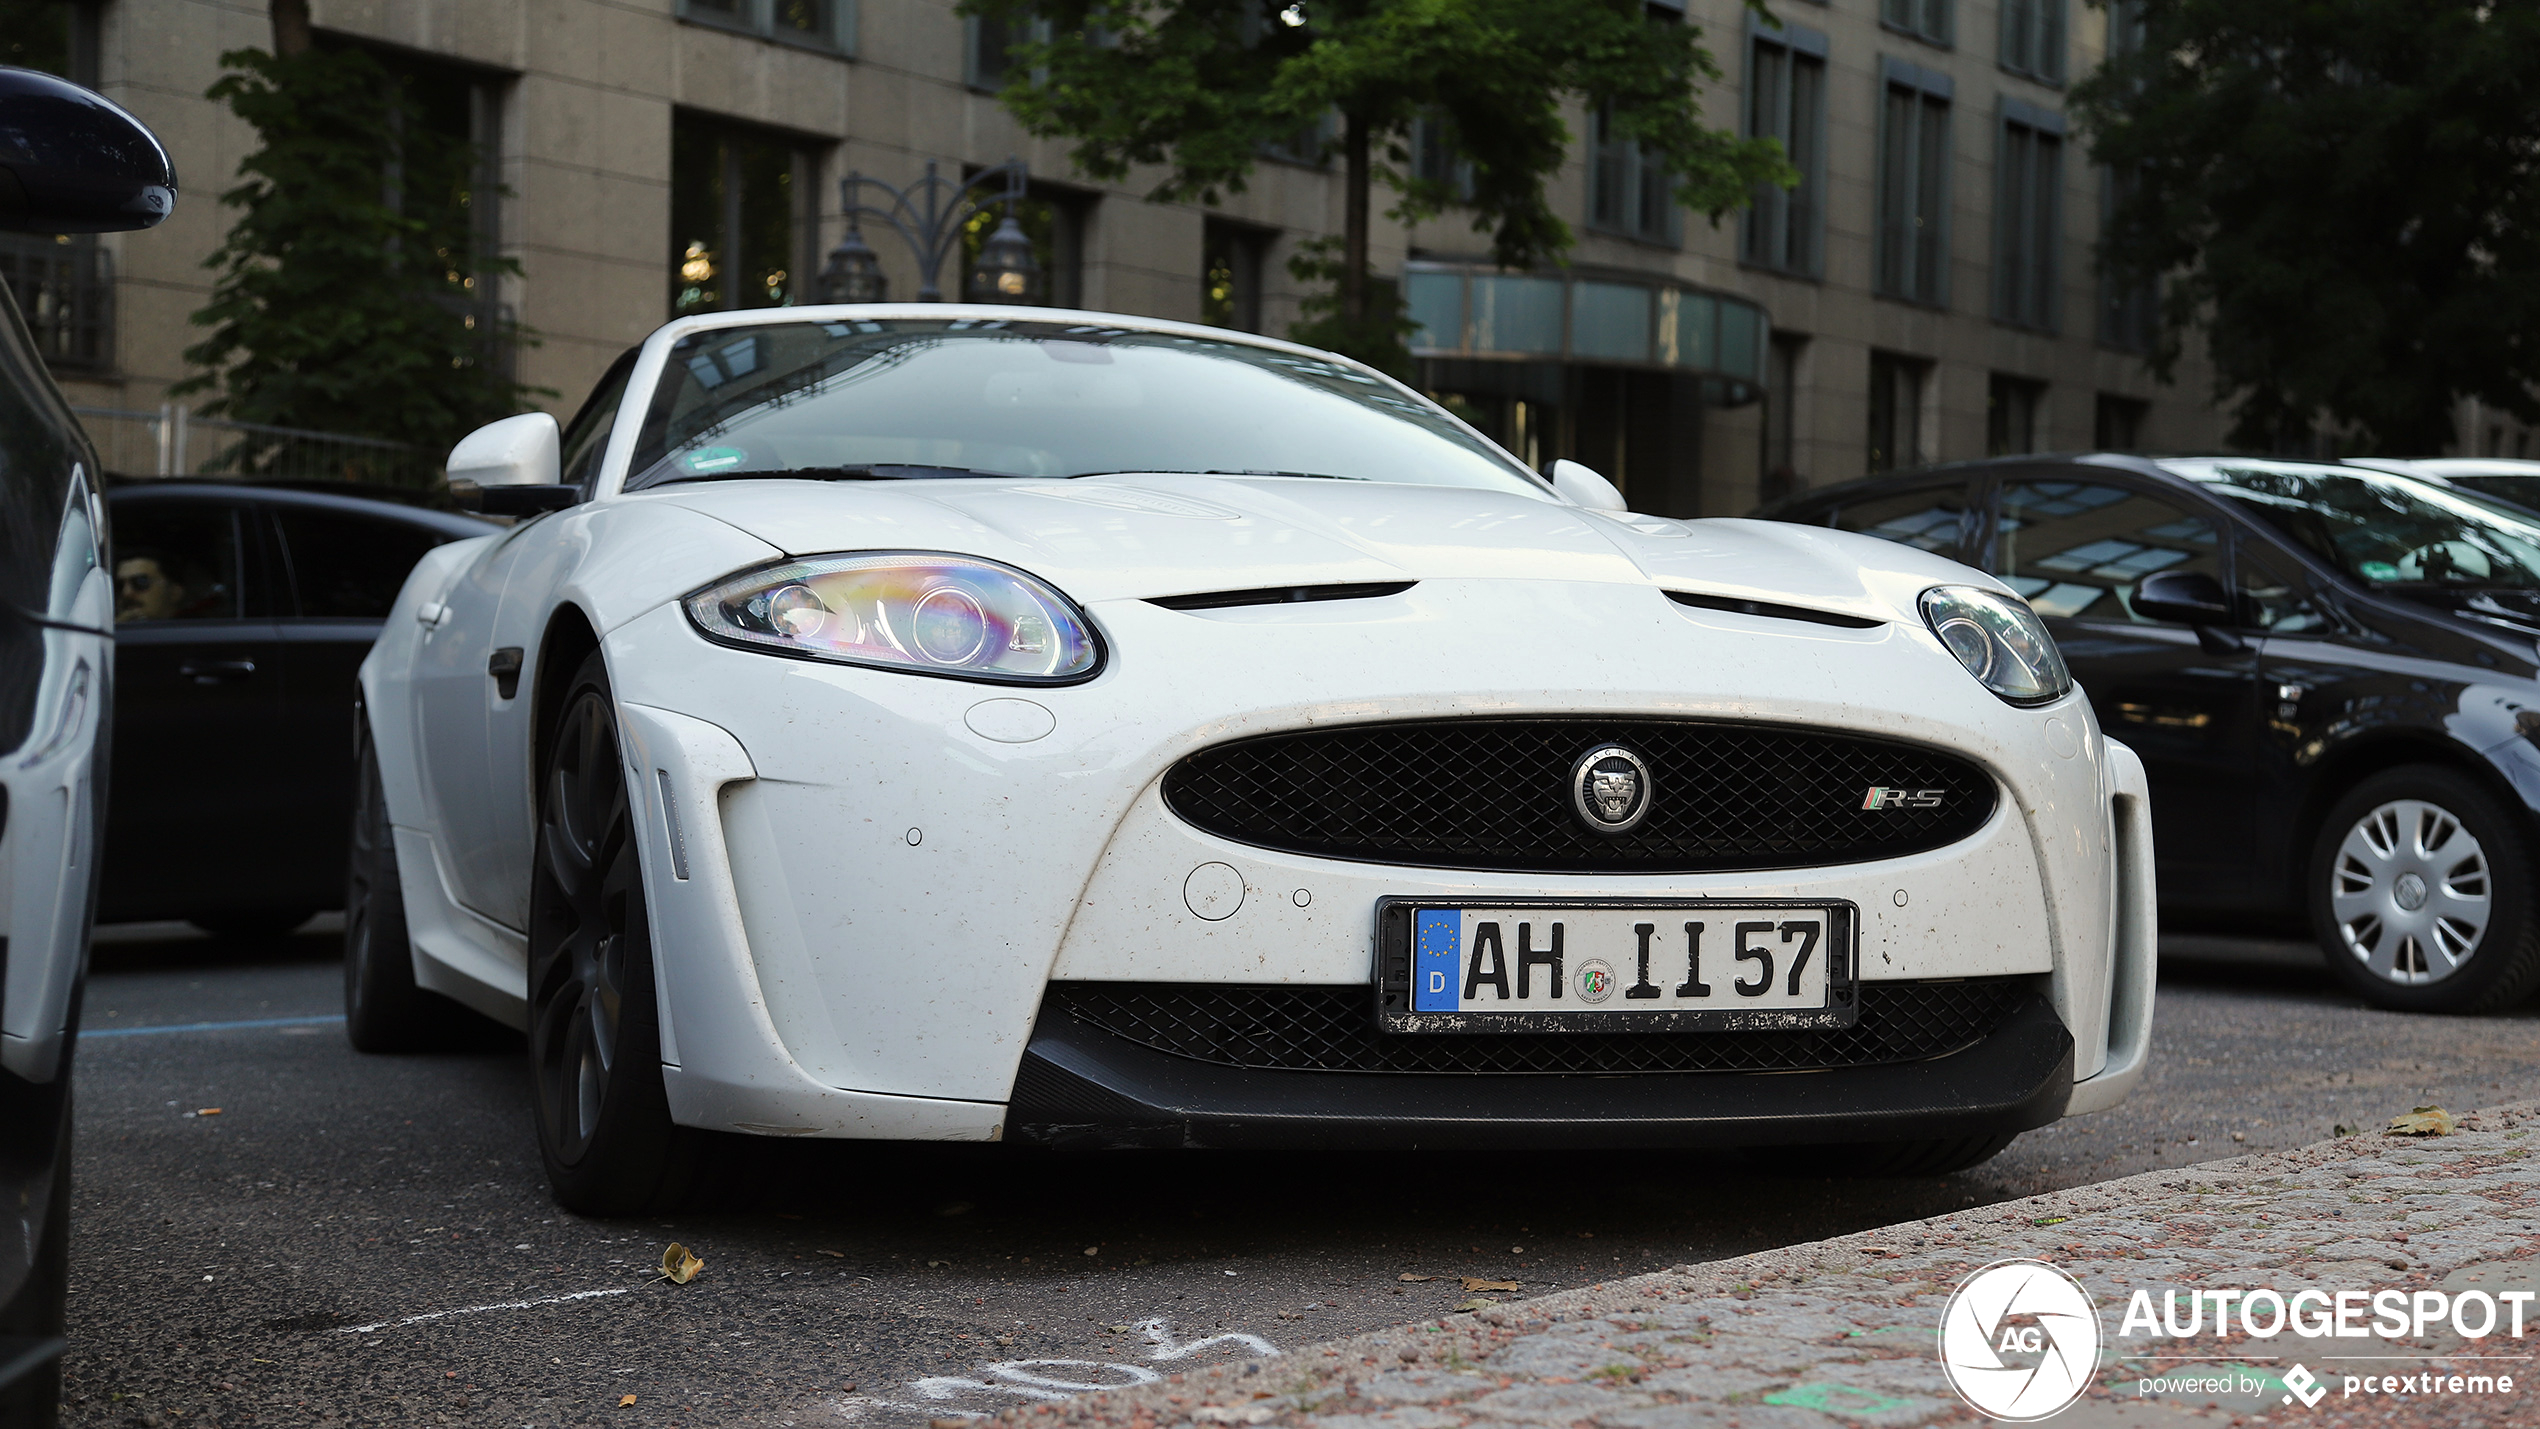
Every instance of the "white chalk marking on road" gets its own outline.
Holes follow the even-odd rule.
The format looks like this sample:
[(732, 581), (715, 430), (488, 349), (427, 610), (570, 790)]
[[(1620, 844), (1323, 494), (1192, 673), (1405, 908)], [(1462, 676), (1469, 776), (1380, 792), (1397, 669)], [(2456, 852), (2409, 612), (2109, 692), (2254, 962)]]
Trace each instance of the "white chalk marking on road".
[(370, 1333), (383, 1328), (407, 1326), (449, 1317), (527, 1308), (629, 1294), (635, 1286), (573, 1292), (555, 1296), (467, 1307), (415, 1315), (393, 1320), (348, 1327), (336, 1327), (334, 1333)]
[[(1163, 1374), (1141, 1364), (1070, 1359), (1023, 1359), (986, 1364), (980, 1372), (994, 1380), (956, 1376), (930, 1376), (909, 1382), (904, 1390), (927, 1403), (852, 1393), (831, 1401), (831, 1407), (850, 1423), (875, 1410), (895, 1410), (945, 1418), (982, 1419), (990, 1416), (982, 1411), (944, 1409), (940, 1404), (971, 1394), (1001, 1394), (1047, 1402), (1068, 1400), (1079, 1394), (1159, 1382)], [(1264, 1337), (1235, 1331), (1186, 1342), (1178, 1341), (1168, 1319), (1153, 1316), (1131, 1326), (1148, 1340), (1145, 1357), (1157, 1361), (1179, 1361), (1220, 1345), (1235, 1345), (1261, 1356), (1278, 1356), (1284, 1353)], [(1065, 1377), (1044, 1372), (1051, 1369), (1096, 1372)]]
[(1145, 1335), (1152, 1347), (1146, 1351), (1146, 1357), (1152, 1360), (1170, 1361), (1183, 1359), (1219, 1344), (1232, 1343), (1246, 1346), (1260, 1356), (1279, 1356), (1283, 1353), (1265, 1338), (1246, 1333), (1226, 1333), (1185, 1343), (1175, 1342), (1167, 1321), (1161, 1318), (1151, 1318), (1137, 1323), (1135, 1327)]

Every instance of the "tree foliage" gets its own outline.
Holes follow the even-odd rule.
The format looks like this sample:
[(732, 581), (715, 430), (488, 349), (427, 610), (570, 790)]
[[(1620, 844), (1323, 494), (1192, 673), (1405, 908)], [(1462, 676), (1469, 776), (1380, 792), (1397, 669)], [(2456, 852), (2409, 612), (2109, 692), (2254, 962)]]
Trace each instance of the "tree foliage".
[[(1703, 124), (1698, 88), (1721, 73), (1694, 25), (1652, 22), (1640, 0), (1102, 0), (964, 0), (963, 8), (1023, 34), (1037, 20), (1048, 38), (1016, 47), (1005, 103), (1031, 133), (1074, 139), (1073, 162), (1092, 178), (1119, 181), (1140, 165), (1166, 166), (1152, 199), (1212, 203), (1241, 190), (1269, 147), (1292, 147), (1339, 116), (1323, 147), (1345, 160), (1348, 204), (1340, 253), (1307, 257), (1306, 267), (1336, 283), (1321, 326), (1354, 343), (1376, 342), (1394, 321), (1365, 303), (1370, 185), (1383, 183), (1396, 197), (1388, 216), (1408, 224), (1463, 205), (1503, 265), (1521, 268), (1559, 257), (1574, 239), (1546, 192), (1574, 142), (1564, 111), (1573, 102), (1609, 107), (1613, 131), (1664, 157), (1680, 203), (1716, 218), (1746, 202), (1759, 183), (1797, 181), (1773, 140), (1750, 140)], [(1422, 118), (1441, 123), (1470, 181), (1418, 176), (1409, 158), (1410, 129)]]
[(2464, 394), (2540, 422), (2540, 132), (2540, 6), (2467, 0), (2142, 0), (2143, 40), (2075, 90), (2095, 159), (2121, 177), (2101, 262), (2117, 282), (2166, 281), (2154, 369), (2166, 378), (2200, 326), (2216, 369), (2217, 398), (2235, 407), (2235, 441), (2264, 448), (2323, 413), (2376, 450), (2413, 455), (2439, 450), (2453, 440), (2452, 405)]
[[(191, 320), (212, 333), (184, 354), (202, 372), (171, 391), (219, 391), (201, 410), (235, 420), (413, 443), (431, 459), (473, 427), (517, 411), (531, 391), (511, 379), (494, 360), (503, 344), (527, 340), (477, 290), (518, 265), (483, 248), (474, 212), (475, 157), (472, 146), (424, 124), (406, 86), (379, 61), (362, 51), (311, 49), (284, 59), (253, 49), (224, 54), (225, 76), (209, 91), (254, 127), (263, 145), (240, 164), (242, 182), (221, 197), (240, 217), (207, 264), (219, 272), (210, 302)], [(270, 443), (250, 442), (241, 464), (252, 468), (269, 455)], [(382, 479), (382, 472), (348, 471), (348, 477)]]

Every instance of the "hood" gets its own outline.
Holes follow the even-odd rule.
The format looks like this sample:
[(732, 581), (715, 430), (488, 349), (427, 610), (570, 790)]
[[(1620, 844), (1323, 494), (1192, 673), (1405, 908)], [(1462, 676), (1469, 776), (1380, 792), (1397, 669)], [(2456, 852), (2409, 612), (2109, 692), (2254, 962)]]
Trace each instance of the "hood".
[(1689, 521), (1587, 510), (1553, 499), (1476, 489), (1288, 478), (1143, 475), (1062, 480), (936, 480), (893, 482), (743, 481), (659, 488), (626, 499), (668, 501), (716, 517), (795, 556), (855, 550), (948, 550), (1000, 560), (1032, 572), (1086, 603), (1271, 587), (1457, 579), (1632, 584), (1791, 604), (1883, 620), (1910, 614), (1919, 591), (1938, 583), (1998, 585), (1970, 569), (1910, 548), (1826, 529), (1748, 520)]

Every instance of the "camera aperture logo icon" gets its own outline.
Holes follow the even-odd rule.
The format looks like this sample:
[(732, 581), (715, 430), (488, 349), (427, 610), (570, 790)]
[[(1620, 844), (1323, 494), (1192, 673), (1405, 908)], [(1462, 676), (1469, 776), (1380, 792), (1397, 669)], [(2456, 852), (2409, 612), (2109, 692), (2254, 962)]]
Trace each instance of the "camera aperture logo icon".
[(1953, 1388), (1973, 1409), (1994, 1419), (2016, 1422), (2040, 1421), (2065, 1409), (2087, 1389), (2097, 1364), (2104, 1332), (2095, 1306), (2079, 1282), (2057, 1267), (2038, 1260), (2000, 1261), (1978, 1270), (1959, 1286), (1944, 1308), (1939, 1340), (1940, 1359)]

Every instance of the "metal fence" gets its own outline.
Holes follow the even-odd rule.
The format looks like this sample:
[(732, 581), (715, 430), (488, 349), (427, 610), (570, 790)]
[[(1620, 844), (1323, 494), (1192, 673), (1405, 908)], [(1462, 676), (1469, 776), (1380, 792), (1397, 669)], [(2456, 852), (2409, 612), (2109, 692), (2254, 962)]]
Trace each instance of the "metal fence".
[(238, 476), (264, 480), (331, 481), (412, 488), (427, 488), (439, 480), (440, 464), (434, 455), (412, 445), (386, 440), (197, 416), (183, 403), (165, 403), (156, 412), (76, 406), (107, 471), (130, 476)]
[(91, 237), (0, 234), (0, 282), (11, 291), (43, 357), (54, 368), (100, 369), (112, 366), (114, 351), (114, 290), (112, 256)]

